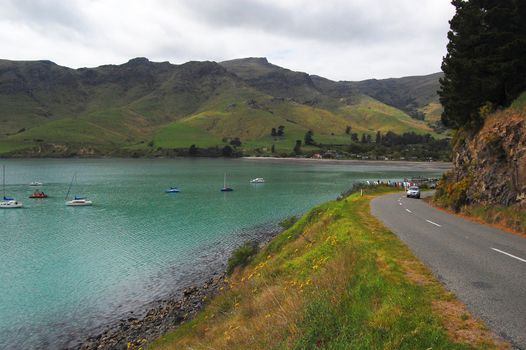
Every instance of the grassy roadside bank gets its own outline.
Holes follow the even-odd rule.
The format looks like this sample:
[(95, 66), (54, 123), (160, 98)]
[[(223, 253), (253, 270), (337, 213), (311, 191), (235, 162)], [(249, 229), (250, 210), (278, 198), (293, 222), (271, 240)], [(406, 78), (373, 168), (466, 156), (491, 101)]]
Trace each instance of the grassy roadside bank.
[(401, 241), (370, 214), (369, 202), (372, 197), (392, 190), (378, 189), (363, 196), (355, 194), (341, 201), (327, 203), (312, 210), (290, 228), (278, 236), (255, 257), (248, 266), (233, 273), (224, 292), (212, 300), (195, 319), (151, 344), (150, 349), (318, 349), (488, 349), (507, 348), (506, 344), (496, 342), (482, 324), (473, 318), (459, 302), (439, 284)]
[(507, 207), (496, 205), (491, 206), (479, 205), (467, 205), (462, 207), (457, 211), (445, 205), (441, 201), (434, 198), (430, 198), (426, 201), (436, 208), (444, 211), (452, 215), (456, 215), (467, 220), (491, 226), (497, 229), (526, 237), (526, 211), (519, 205), (515, 205)]
[(496, 204), (488, 205), (468, 203), (466, 192), (470, 186), (469, 179), (456, 183), (452, 182), (450, 177), (444, 176), (438, 183), (436, 195), (428, 202), (439, 209), (444, 210), (454, 215), (458, 215), (466, 219), (485, 224), (490, 225), (498, 229), (521, 235), (526, 235), (526, 212), (523, 207), (519, 203), (506, 206)]

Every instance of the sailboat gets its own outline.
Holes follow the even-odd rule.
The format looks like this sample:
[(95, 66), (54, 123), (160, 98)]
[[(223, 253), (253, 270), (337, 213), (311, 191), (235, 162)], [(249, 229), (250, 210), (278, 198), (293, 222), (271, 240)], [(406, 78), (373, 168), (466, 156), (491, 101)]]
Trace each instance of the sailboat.
[(83, 197), (75, 195), (73, 199), (68, 201), (67, 199), (69, 195), (72, 185), (76, 177), (76, 173), (75, 173), (72, 178), (71, 182), (69, 186), (68, 191), (65, 197), (65, 204), (68, 206), (91, 206), (93, 202), (89, 200), (85, 197)]
[(5, 164), (3, 167), (3, 198), (0, 202), (0, 209), (7, 209), (22, 208), (23, 204), (15, 199), (10, 197), (6, 197), (5, 188)]
[(224, 175), (224, 185), (222, 189), (221, 188), (221, 192), (229, 192), (233, 191), (233, 189), (229, 187), (227, 187), (226, 182), (226, 172)]
[(179, 193), (180, 191), (181, 190), (177, 187), (173, 187), (174, 186), (170, 187), (171, 188), (165, 190), (165, 193)]

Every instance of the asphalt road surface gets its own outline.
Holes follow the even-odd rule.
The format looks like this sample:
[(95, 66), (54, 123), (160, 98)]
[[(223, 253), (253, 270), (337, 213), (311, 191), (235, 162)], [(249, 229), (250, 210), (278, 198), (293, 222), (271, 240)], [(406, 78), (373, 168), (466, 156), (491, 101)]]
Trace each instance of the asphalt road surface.
[(425, 263), (439, 280), (463, 302), (474, 315), (482, 318), (493, 331), (511, 343), (517, 349), (526, 350), (526, 239), (520, 236), (507, 233), (491, 227), (471, 222), (438, 210), (421, 200), (406, 198), (404, 193), (378, 197), (371, 202), (371, 212), (408, 245), (415, 255)]

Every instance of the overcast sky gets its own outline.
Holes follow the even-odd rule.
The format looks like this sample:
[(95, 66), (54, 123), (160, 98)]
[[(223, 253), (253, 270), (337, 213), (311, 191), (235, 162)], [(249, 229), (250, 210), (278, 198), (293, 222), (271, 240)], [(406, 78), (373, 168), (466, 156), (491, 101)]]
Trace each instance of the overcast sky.
[(291, 69), (319, 75), (335, 80), (357, 80), (427, 74), (439, 71), (442, 58), (446, 51), (448, 21), (455, 12), (449, 0), (173, 0), (0, 0), (0, 58), (18, 60), (46, 59), (73, 68), (123, 63), (134, 57), (146, 57), (153, 61), (168, 61), (178, 64), (191, 60), (208, 60), (219, 61), (245, 57), (267, 57), (270, 62)]

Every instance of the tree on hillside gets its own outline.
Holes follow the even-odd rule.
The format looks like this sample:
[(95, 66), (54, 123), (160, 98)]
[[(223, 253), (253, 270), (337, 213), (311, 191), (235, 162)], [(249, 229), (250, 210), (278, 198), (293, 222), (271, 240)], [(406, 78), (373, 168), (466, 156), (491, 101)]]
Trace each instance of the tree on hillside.
[(351, 136), (351, 141), (355, 142), (359, 142), (358, 134), (356, 133), (352, 133)]
[(314, 131), (311, 130), (307, 131), (304, 137), (304, 144), (307, 145), (315, 145), (315, 142), (313, 138), (313, 132)]
[(222, 152), (223, 156), (226, 157), (231, 157), (233, 154), (233, 150), (231, 146), (227, 145), (223, 147)]
[(365, 144), (366, 142), (367, 144), (367, 138), (365, 133), (363, 133), (361, 139), (361, 143)]
[(450, 29), (448, 36), (447, 55), (443, 58), (442, 69), (445, 75), (440, 81), (440, 101), (444, 107), (442, 121), (447, 126), (456, 128), (463, 127), (474, 128), (482, 123), (481, 109), (484, 105), (492, 108), (509, 105), (526, 87), (526, 3), (522, 0), (453, 0), (452, 4), (456, 7), (456, 13), (450, 22)]
[(296, 140), (296, 142), (293, 151), (294, 149), (295, 154), (298, 155), (302, 153), (301, 148), (301, 140)]
[(284, 128), (286, 128), (282, 125), (278, 126), (277, 136), (283, 136), (284, 134)]
[(240, 147), (242, 143), (241, 142), (239, 138), (240, 137), (235, 137), (234, 139), (230, 141), (230, 145), (237, 147)]
[(347, 126), (345, 132), (347, 135), (351, 135), (352, 131), (352, 127), (351, 126)]
[(377, 143), (375, 144), (381, 144), (382, 140), (382, 136), (380, 131), (377, 131), (376, 138), (375, 142)]
[(271, 136), (277, 136), (277, 133), (276, 128), (272, 128), (271, 131)]
[(189, 154), (190, 156), (194, 156), (198, 154), (198, 149), (196, 145), (194, 144), (192, 144), (189, 149)]

